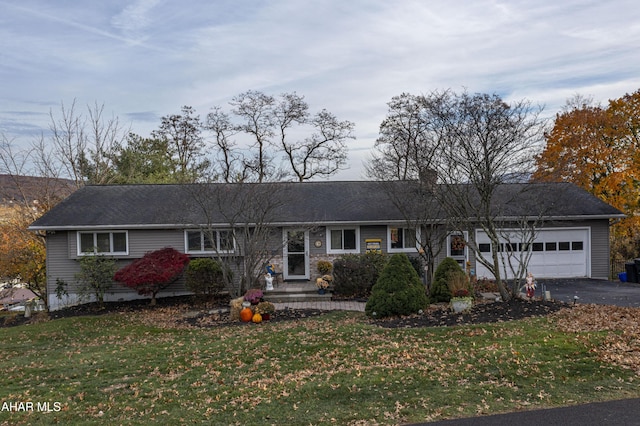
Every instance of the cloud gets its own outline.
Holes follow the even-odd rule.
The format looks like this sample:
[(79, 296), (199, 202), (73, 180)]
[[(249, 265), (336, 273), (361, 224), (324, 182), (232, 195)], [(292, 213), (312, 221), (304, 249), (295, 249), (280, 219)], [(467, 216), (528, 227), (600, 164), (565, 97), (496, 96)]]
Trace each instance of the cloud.
[(580, 92), (603, 102), (640, 88), (640, 64), (637, 60), (637, 47), (640, 43), (640, 10), (633, 1), (556, 0), (514, 1), (480, 0), (463, 4), (442, 0), (426, 2), (418, 0), (367, 0), (304, 2), (297, 0), (194, 0), (188, 3), (152, 0), (82, 4), (39, 0), (0, 1), (0, 77), (5, 91), (0, 110), (41, 113), (31, 117), (0, 114), (2, 132), (22, 132), (30, 127), (45, 128), (50, 107), (77, 98), (79, 105), (104, 102), (106, 109), (131, 121), (135, 133), (146, 134), (158, 124), (161, 116), (178, 112), (182, 105), (193, 105), (202, 116), (216, 104), (225, 107), (232, 97), (251, 88), (275, 95), (294, 91), (305, 96), (313, 111), (326, 108), (341, 119), (355, 121), (357, 140), (352, 143), (351, 169), (340, 176), (359, 175), (361, 158), (372, 147), (390, 98), (403, 92), (424, 93), (440, 89), (501, 94), (506, 100), (527, 99), (546, 106), (546, 114), (553, 116), (570, 96)]
[(116, 29), (120, 30), (127, 39), (138, 39), (144, 31), (153, 23), (148, 13), (159, 4), (159, 0), (138, 0), (132, 4), (128, 5), (123, 11), (112, 18), (111, 23)]

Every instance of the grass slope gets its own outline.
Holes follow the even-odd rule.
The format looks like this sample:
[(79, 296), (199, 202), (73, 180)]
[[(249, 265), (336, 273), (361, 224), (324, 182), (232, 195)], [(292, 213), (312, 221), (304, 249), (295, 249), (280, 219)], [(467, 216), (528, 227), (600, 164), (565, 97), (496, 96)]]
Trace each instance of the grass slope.
[(0, 344), (2, 380), (0, 403), (49, 402), (52, 412), (0, 410), (0, 424), (180, 424), (195, 423), (241, 425), (397, 424), (640, 396), (635, 372), (603, 361), (596, 351), (613, 331), (602, 332), (561, 330), (553, 317), (493, 324), (434, 328), (388, 329), (369, 324), (361, 313), (337, 312), (314, 318), (280, 323), (250, 324), (207, 329), (159, 327), (132, 314), (69, 318), (4, 329)]

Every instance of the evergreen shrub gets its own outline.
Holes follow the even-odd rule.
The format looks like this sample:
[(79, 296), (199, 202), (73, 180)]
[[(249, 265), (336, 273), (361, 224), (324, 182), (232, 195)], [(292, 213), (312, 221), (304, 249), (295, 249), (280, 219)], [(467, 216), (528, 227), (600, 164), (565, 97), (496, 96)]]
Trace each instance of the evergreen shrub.
[(414, 314), (427, 307), (429, 303), (424, 286), (406, 254), (400, 253), (392, 256), (384, 268), (373, 289), (365, 307), (366, 314), (378, 318), (393, 316)]
[(438, 266), (434, 274), (434, 280), (431, 287), (430, 296), (431, 302), (435, 303), (442, 302), (449, 302), (452, 296), (451, 290), (449, 286), (449, 281), (452, 276), (459, 273), (464, 273), (457, 261), (450, 257), (446, 257)]
[(197, 296), (215, 296), (222, 292), (225, 287), (223, 276), (223, 272), (221, 264), (217, 261), (211, 258), (197, 258), (190, 261), (185, 271), (186, 287)]

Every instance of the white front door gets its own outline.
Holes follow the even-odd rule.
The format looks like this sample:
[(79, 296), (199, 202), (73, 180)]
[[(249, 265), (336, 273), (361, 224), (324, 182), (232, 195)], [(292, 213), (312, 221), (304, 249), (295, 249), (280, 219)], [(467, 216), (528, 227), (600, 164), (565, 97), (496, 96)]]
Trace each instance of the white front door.
[(309, 271), (309, 232), (305, 230), (295, 229), (285, 229), (283, 237), (284, 241), (283, 259), (284, 259), (283, 275), (284, 279), (304, 279), (308, 280), (310, 276)]

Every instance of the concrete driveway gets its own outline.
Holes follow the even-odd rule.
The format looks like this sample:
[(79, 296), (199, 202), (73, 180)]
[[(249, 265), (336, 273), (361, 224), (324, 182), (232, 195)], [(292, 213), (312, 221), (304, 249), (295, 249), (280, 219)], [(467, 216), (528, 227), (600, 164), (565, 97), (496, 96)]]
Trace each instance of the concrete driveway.
[(544, 279), (538, 281), (538, 287), (536, 290), (536, 296), (540, 296), (544, 295), (544, 291), (550, 291), (551, 298), (557, 300), (569, 303), (574, 303), (574, 297), (576, 303), (587, 304), (595, 304), (612, 305), (630, 307), (640, 307), (640, 284), (636, 283), (627, 283), (590, 279)]

